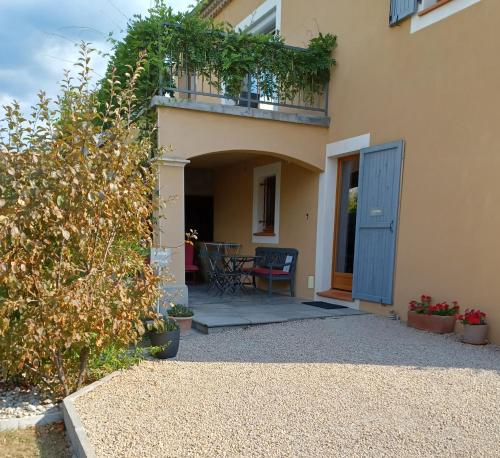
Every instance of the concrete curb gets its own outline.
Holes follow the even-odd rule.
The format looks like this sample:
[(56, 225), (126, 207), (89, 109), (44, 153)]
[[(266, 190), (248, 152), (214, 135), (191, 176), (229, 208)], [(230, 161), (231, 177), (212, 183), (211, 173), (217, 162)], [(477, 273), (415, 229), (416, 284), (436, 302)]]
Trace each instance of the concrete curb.
[(23, 429), (29, 428), (29, 427), (46, 425), (52, 423), (58, 422), (63, 420), (63, 415), (59, 407), (54, 407), (39, 415), (18, 418), (0, 419), (0, 431), (5, 431)]
[(79, 397), (92, 391), (96, 388), (122, 373), (122, 371), (117, 371), (85, 387), (65, 398), (61, 404), (62, 413), (66, 429), (66, 433), (71, 443), (73, 454), (78, 458), (95, 458), (96, 456), (94, 448), (89, 441), (76, 409), (74, 403)]

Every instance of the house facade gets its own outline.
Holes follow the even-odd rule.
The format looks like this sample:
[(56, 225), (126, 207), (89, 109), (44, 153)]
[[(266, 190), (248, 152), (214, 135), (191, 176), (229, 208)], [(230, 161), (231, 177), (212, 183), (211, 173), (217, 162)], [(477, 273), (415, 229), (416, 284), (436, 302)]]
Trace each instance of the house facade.
[(169, 249), (174, 290), (185, 291), (183, 242), (188, 208), (199, 208), (214, 240), (242, 243), (244, 252), (253, 252), (258, 245), (298, 248), (297, 296), (335, 301), (382, 315), (392, 309), (405, 320), (408, 302), (424, 293), (438, 300), (457, 300), (463, 307), (481, 308), (488, 315), (491, 341), (500, 343), (500, 213), (496, 209), (500, 194), (500, 138), (496, 135), (500, 102), (500, 62), (496, 57), (498, 39), (496, 23), (500, 13), (500, 3), (495, 0), (308, 0), (213, 0), (206, 3), (202, 14), (250, 32), (271, 33), (279, 31), (288, 44), (304, 48), (314, 35), (330, 33), (338, 35), (337, 63), (325, 96), (327, 109), (314, 111), (258, 101), (244, 107), (190, 93), (188, 97), (155, 97), (153, 104), (158, 110), (159, 144), (171, 148), (160, 161), (160, 194), (171, 202), (164, 208), (158, 247)]

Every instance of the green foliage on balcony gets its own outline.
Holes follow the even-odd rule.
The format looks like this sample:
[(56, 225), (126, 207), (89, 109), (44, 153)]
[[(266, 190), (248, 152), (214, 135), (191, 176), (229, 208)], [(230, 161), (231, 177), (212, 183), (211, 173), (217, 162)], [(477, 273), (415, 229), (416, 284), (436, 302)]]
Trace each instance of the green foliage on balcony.
[[(238, 32), (226, 24), (219, 24), (189, 14), (180, 21), (167, 25), (161, 39), (162, 50), (174, 64), (173, 74), (179, 74), (178, 68), (188, 69), (189, 73), (201, 75), (219, 90), (223, 88), (229, 96), (238, 96), (245, 78), (250, 74), (257, 83), (263, 95), (271, 98), (278, 93), (291, 100), (299, 91), (307, 98), (311, 99), (317, 94), (323, 91), (330, 78), (331, 67), (336, 63), (331, 54), (336, 45), (336, 37), (330, 34), (320, 35), (310, 40), (307, 50), (286, 46), (282, 36), (267, 34), (253, 34)], [(169, 78), (169, 68), (164, 68), (164, 78)]]
[(245, 78), (249, 73), (259, 85), (262, 94), (268, 97), (278, 94), (290, 99), (300, 92), (302, 97), (311, 99), (323, 91), (330, 78), (331, 69), (335, 62), (331, 55), (336, 46), (336, 36), (329, 34), (320, 34), (311, 40), (305, 50), (285, 46), (283, 37), (270, 35), (238, 33), (230, 25), (199, 17), (195, 12), (174, 14), (172, 10), (161, 1), (151, 9), (146, 17), (136, 16), (129, 22), (126, 35), (122, 40), (114, 41), (114, 47), (105, 78), (101, 86), (101, 99), (105, 101), (109, 88), (109, 82), (113, 74), (119, 79), (125, 78), (135, 64), (141, 52), (146, 52), (145, 67), (137, 86), (136, 112), (140, 113), (158, 91), (161, 80), (167, 86), (173, 83), (172, 74), (187, 69), (189, 73), (201, 75), (213, 86), (231, 96), (238, 96)]

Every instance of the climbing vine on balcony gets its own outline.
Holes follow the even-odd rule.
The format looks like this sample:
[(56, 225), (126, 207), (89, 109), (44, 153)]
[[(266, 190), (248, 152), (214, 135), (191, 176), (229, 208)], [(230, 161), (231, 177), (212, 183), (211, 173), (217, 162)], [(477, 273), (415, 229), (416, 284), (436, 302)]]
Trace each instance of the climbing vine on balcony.
[(300, 91), (308, 100), (323, 91), (330, 78), (331, 67), (336, 63), (332, 53), (336, 46), (336, 36), (329, 34), (321, 34), (310, 40), (307, 49), (286, 46), (283, 37), (277, 35), (240, 33), (236, 31), (226, 24), (216, 24), (211, 21), (194, 16), (186, 16), (180, 22), (167, 24), (162, 35), (162, 46), (167, 56), (167, 65), (163, 70), (166, 81), (174, 74), (187, 71), (191, 74), (201, 75), (219, 90), (224, 89), (229, 96), (238, 96), (247, 75), (252, 75), (252, 78), (258, 85), (263, 96), (270, 97), (280, 94), (288, 99), (293, 99)]
[(278, 94), (291, 100), (300, 92), (302, 96), (311, 100), (317, 94), (322, 92), (330, 77), (330, 71), (335, 62), (332, 53), (337, 43), (336, 36), (329, 34), (320, 34), (311, 40), (305, 50), (285, 46), (283, 37), (270, 35), (238, 33), (229, 25), (200, 17), (196, 12), (174, 14), (171, 8), (167, 7), (163, 1), (158, 1), (146, 17), (136, 16), (129, 22), (125, 37), (119, 41), (112, 39), (114, 46), (106, 76), (101, 83), (100, 98), (104, 101), (110, 90), (109, 83), (113, 74), (115, 79), (126, 78), (141, 52), (147, 52), (144, 70), (137, 84), (136, 103), (135, 111), (140, 114), (159, 90), (160, 81), (165, 86), (176, 85), (172, 75), (181, 70), (201, 76), (219, 90), (223, 89), (230, 96), (238, 96), (247, 75), (251, 74), (264, 96), (272, 97)]

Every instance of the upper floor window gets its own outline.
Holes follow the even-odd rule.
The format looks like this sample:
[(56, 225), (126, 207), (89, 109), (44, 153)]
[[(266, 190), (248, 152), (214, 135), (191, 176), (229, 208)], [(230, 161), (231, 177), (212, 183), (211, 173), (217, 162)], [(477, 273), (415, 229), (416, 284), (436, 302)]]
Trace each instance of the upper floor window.
[(420, 0), (417, 13), (411, 18), (411, 34), (429, 26), (445, 19), (481, 1), (482, 0)]
[(421, 0), (421, 6), (419, 10), (419, 16), (422, 16), (433, 11), (437, 8), (443, 6), (453, 0)]
[(411, 17), (411, 33), (413, 33), (435, 23), (440, 21), (481, 1), (482, 0), (390, 0), (390, 25), (393, 26), (397, 25), (405, 19)]
[(281, 0), (265, 0), (260, 6), (241, 22), (235, 26), (236, 30), (244, 31), (250, 33), (272, 34), (279, 33), (281, 21)]

